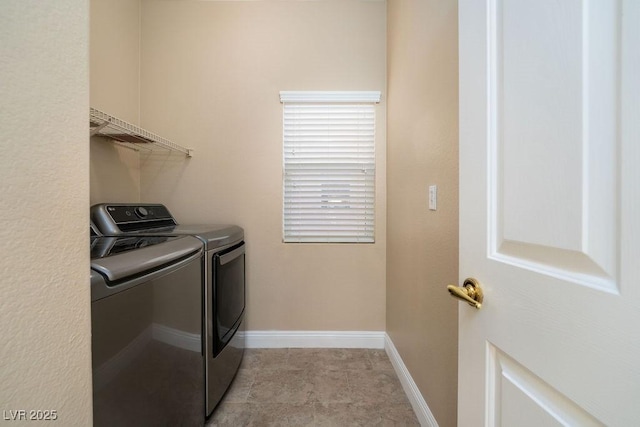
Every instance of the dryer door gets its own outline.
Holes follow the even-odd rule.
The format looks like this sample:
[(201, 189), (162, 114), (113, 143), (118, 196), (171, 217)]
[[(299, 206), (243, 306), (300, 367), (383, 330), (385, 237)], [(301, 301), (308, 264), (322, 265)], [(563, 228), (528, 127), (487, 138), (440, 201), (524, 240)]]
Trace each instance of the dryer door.
[(218, 355), (233, 336), (240, 323), (245, 307), (245, 244), (243, 242), (217, 254), (214, 257), (213, 310), (215, 324), (213, 341), (214, 347), (214, 358)]

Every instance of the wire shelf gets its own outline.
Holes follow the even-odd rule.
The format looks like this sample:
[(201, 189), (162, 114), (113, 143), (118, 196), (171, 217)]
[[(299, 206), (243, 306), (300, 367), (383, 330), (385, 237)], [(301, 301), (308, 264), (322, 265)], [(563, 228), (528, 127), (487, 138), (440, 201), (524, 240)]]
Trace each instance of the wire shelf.
[(150, 149), (159, 148), (179, 152), (184, 154), (188, 157), (192, 157), (192, 149), (186, 148), (141, 128), (110, 115), (94, 108), (90, 108), (90, 136), (103, 136), (125, 144), (132, 144), (136, 147)]

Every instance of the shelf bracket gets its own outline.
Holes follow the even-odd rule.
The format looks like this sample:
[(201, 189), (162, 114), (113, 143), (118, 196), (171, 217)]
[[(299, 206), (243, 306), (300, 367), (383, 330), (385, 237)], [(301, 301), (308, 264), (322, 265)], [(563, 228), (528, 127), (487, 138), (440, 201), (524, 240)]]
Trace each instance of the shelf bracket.
[(106, 122), (99, 124), (93, 127), (90, 127), (90, 136), (94, 136), (95, 135), (102, 129), (108, 125), (109, 123), (107, 120)]

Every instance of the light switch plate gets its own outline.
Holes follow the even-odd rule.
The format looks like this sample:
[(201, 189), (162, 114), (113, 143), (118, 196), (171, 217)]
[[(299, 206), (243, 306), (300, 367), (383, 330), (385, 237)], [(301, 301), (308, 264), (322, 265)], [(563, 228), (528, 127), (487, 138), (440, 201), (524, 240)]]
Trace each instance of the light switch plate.
[(437, 187), (436, 185), (432, 185), (430, 186), (429, 187), (429, 209), (435, 211), (437, 208)]

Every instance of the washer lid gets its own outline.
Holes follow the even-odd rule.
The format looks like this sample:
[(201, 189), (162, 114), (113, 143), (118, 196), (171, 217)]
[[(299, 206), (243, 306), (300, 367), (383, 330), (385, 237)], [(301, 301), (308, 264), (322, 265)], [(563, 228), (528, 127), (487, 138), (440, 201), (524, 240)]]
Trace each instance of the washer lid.
[(91, 269), (100, 273), (108, 282), (115, 283), (171, 264), (196, 253), (202, 251), (203, 245), (199, 240), (188, 236), (171, 237), (149, 236), (132, 236), (128, 237), (97, 237), (92, 239), (91, 256)]

